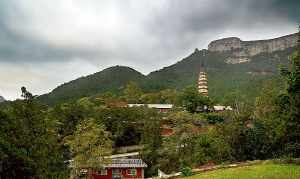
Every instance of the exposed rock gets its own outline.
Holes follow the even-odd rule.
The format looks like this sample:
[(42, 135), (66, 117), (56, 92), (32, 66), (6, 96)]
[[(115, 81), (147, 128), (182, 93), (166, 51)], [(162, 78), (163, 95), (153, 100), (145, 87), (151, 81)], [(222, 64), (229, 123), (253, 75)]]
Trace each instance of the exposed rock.
[(259, 70), (261, 71), (256, 70), (258, 71), (253, 71), (247, 72), (247, 74), (256, 75), (270, 75), (274, 74), (274, 72), (265, 70)]
[(237, 57), (251, 57), (261, 53), (271, 53), (275, 51), (284, 50), (288, 48), (289, 48), (297, 46), (297, 41), (298, 37), (297, 34), (292, 34), (290, 35), (289, 35), (273, 39), (266, 40), (250, 41), (243, 41), (236, 37), (225, 38), (220, 40), (212, 41), (208, 46), (208, 50), (210, 51), (217, 52), (221, 52), (232, 51), (234, 56)]
[(240, 57), (229, 57), (231, 58), (227, 58), (225, 61), (225, 63), (230, 64), (237, 64), (250, 62), (252, 60), (250, 58)]

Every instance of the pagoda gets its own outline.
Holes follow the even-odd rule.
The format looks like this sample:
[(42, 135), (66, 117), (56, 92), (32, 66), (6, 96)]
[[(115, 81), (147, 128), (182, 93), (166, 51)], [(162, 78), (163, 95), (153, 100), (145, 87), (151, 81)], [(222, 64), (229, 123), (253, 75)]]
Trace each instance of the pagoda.
[[(203, 62), (203, 60), (200, 67), (200, 69), (198, 81), (198, 92), (204, 96), (208, 96), (208, 90), (207, 79), (207, 75)], [(203, 57), (205, 57), (205, 51), (203, 51)]]
[(204, 96), (208, 96), (208, 92), (207, 77), (207, 73), (205, 72), (204, 65), (202, 64), (200, 69), (198, 81), (198, 92)]

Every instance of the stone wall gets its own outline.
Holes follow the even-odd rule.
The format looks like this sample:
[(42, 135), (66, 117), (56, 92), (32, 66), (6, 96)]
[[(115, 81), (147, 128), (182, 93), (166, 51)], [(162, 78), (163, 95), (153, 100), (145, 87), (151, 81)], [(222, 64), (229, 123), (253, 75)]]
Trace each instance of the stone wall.
[(282, 50), (292, 47), (294, 47), (297, 45), (297, 41), (298, 37), (297, 34), (293, 34), (289, 35), (273, 39), (266, 40), (250, 41), (243, 41), (236, 37), (232, 37), (213, 41), (208, 45), (208, 49), (209, 51), (218, 52), (233, 51), (235, 55), (235, 56), (244, 57), (249, 57), (262, 53), (270, 53), (275, 51)]

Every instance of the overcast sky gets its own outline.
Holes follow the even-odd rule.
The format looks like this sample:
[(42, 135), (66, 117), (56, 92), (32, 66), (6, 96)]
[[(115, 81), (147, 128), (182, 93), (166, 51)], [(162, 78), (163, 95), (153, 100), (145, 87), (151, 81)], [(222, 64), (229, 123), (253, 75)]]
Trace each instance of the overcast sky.
[(113, 65), (122, 65), (129, 66), (145, 74), (176, 62), (193, 52), (195, 48), (207, 48), (208, 43), (213, 40), (225, 37), (236, 36), (244, 40), (251, 40), (272, 38), (296, 32), (300, 17), (300, 0), (295, 0), (0, 0), (0, 94), (7, 99), (14, 99), (20, 96), (20, 87), (25, 86), (35, 94), (41, 94), (49, 92), (57, 86), (65, 82), (96, 72)]

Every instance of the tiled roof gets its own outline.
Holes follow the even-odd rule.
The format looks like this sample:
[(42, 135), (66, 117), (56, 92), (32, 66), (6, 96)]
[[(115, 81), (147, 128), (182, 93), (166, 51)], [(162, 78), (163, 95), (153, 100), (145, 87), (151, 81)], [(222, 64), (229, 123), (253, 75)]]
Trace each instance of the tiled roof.
[(139, 155), (139, 152), (130, 152), (132, 153), (127, 153), (117, 154), (105, 157), (103, 158), (109, 158), (114, 159), (119, 158), (123, 158), (127, 157), (128, 159), (128, 157), (137, 156)]
[(142, 161), (144, 160), (140, 159), (112, 159), (112, 162), (104, 167), (107, 168), (143, 168), (147, 167), (147, 164)]

